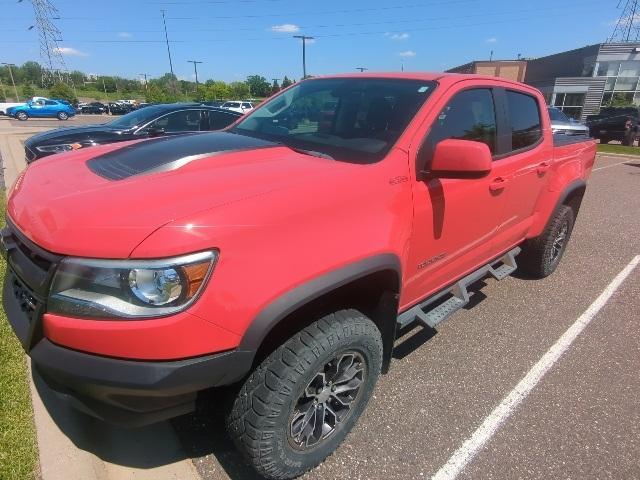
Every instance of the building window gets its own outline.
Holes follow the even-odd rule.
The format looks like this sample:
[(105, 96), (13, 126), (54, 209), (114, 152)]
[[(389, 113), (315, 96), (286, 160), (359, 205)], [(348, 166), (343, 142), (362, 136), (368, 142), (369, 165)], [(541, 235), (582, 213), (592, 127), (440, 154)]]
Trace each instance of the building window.
[(568, 116), (577, 119), (581, 118), (584, 103), (586, 95), (585, 93), (558, 93), (555, 98), (554, 105), (556, 107), (563, 111)]
[(613, 77), (617, 76), (620, 69), (620, 62), (599, 62), (597, 72), (597, 76), (606, 76)]

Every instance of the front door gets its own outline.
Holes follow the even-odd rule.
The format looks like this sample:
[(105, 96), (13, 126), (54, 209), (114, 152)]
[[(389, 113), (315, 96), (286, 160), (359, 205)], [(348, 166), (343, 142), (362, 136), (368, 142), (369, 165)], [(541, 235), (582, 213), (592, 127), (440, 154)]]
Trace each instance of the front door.
[[(401, 300), (401, 310), (411, 306), (451, 281), (462, 276), (488, 261), (494, 253), (492, 239), (501, 220), (504, 203), (503, 191), (493, 189), (494, 178), (492, 174), (482, 178), (466, 179), (454, 179), (436, 178), (427, 174), (424, 179), (414, 179), (414, 222), (405, 275), (406, 281)], [(442, 140), (453, 138), (482, 142), (488, 145), (492, 153), (497, 152), (497, 136), (496, 104), (492, 88), (480, 86), (466, 87), (469, 82), (462, 82), (451, 94), (446, 95), (434, 109), (439, 112), (431, 124), (416, 160), (425, 164), (427, 170), (435, 145)]]

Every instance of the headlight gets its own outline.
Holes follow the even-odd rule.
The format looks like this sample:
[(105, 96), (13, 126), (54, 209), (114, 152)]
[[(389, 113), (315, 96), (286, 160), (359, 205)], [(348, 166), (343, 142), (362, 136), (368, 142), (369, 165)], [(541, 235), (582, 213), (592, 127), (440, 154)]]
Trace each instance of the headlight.
[(185, 309), (195, 301), (207, 282), (217, 258), (217, 252), (203, 252), (164, 260), (99, 260), (72, 258), (64, 259), (56, 271), (53, 281), (48, 302), (48, 312), (70, 316), (94, 318), (145, 318), (169, 315)]
[(43, 153), (61, 153), (67, 151), (75, 150), (83, 147), (83, 145), (79, 143), (73, 143), (71, 144), (62, 144), (34, 147), (39, 151)]

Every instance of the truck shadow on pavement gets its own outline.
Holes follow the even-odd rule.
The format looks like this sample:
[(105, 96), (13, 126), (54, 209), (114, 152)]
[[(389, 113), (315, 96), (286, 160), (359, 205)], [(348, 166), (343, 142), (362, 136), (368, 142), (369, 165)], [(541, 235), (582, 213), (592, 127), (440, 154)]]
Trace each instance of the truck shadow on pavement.
[[(401, 329), (397, 333), (392, 358), (398, 360), (403, 359), (421, 347), (435, 336), (438, 332), (437, 328), (433, 328), (419, 324), (417, 321)], [(479, 280), (468, 287), (470, 297), (470, 301), (462, 309), (469, 310), (473, 308), (487, 297), (481, 290), (487, 283), (483, 280)], [(441, 300), (445, 300), (449, 297), (445, 297)]]
[[(174, 463), (188, 458), (176, 436), (169, 422), (163, 422), (140, 428), (128, 429), (111, 425), (78, 411), (52, 391), (36, 371), (32, 370), (32, 376), (35, 387), (48, 413), (55, 424), (77, 448), (95, 455), (103, 461), (131, 468), (148, 469)], [(45, 424), (45, 429), (54, 426)]]
[(225, 391), (205, 392), (200, 396), (196, 412), (173, 419), (172, 424), (188, 456), (193, 458), (199, 473), (203, 479), (211, 478), (211, 461), (200, 463), (198, 459), (209, 455), (213, 455), (228, 477), (234, 480), (264, 480), (262, 476), (257, 474), (245, 461), (242, 456), (235, 447), (233, 442), (226, 433), (225, 428), (224, 414), (235, 392), (231, 388)]

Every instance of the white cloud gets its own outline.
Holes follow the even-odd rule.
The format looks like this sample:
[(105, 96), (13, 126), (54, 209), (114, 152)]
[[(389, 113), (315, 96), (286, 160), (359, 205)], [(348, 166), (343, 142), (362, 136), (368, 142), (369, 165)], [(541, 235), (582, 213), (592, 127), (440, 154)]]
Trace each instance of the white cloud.
[(407, 50), (399, 53), (399, 56), (404, 57), (415, 57), (417, 53), (411, 50)]
[(300, 27), (296, 25), (292, 24), (283, 24), (279, 25), (275, 25), (270, 28), (271, 31), (279, 33), (295, 33), (299, 31)]
[(71, 47), (59, 47), (52, 50), (55, 52), (57, 52), (65, 56), (72, 56), (85, 57), (89, 55), (76, 49)]
[(133, 36), (130, 32), (126, 32), (122, 31), (124, 32), (119, 32), (117, 33), (117, 37), (122, 38), (130, 38)]
[(390, 38), (393, 40), (404, 40), (408, 39), (410, 35), (407, 33), (403, 33), (398, 33), (390, 35)]
[(497, 41), (498, 41), (496, 37), (490, 37), (492, 38), (487, 38), (485, 41), (485, 42), (490, 44), (493, 43), (497, 43)]

